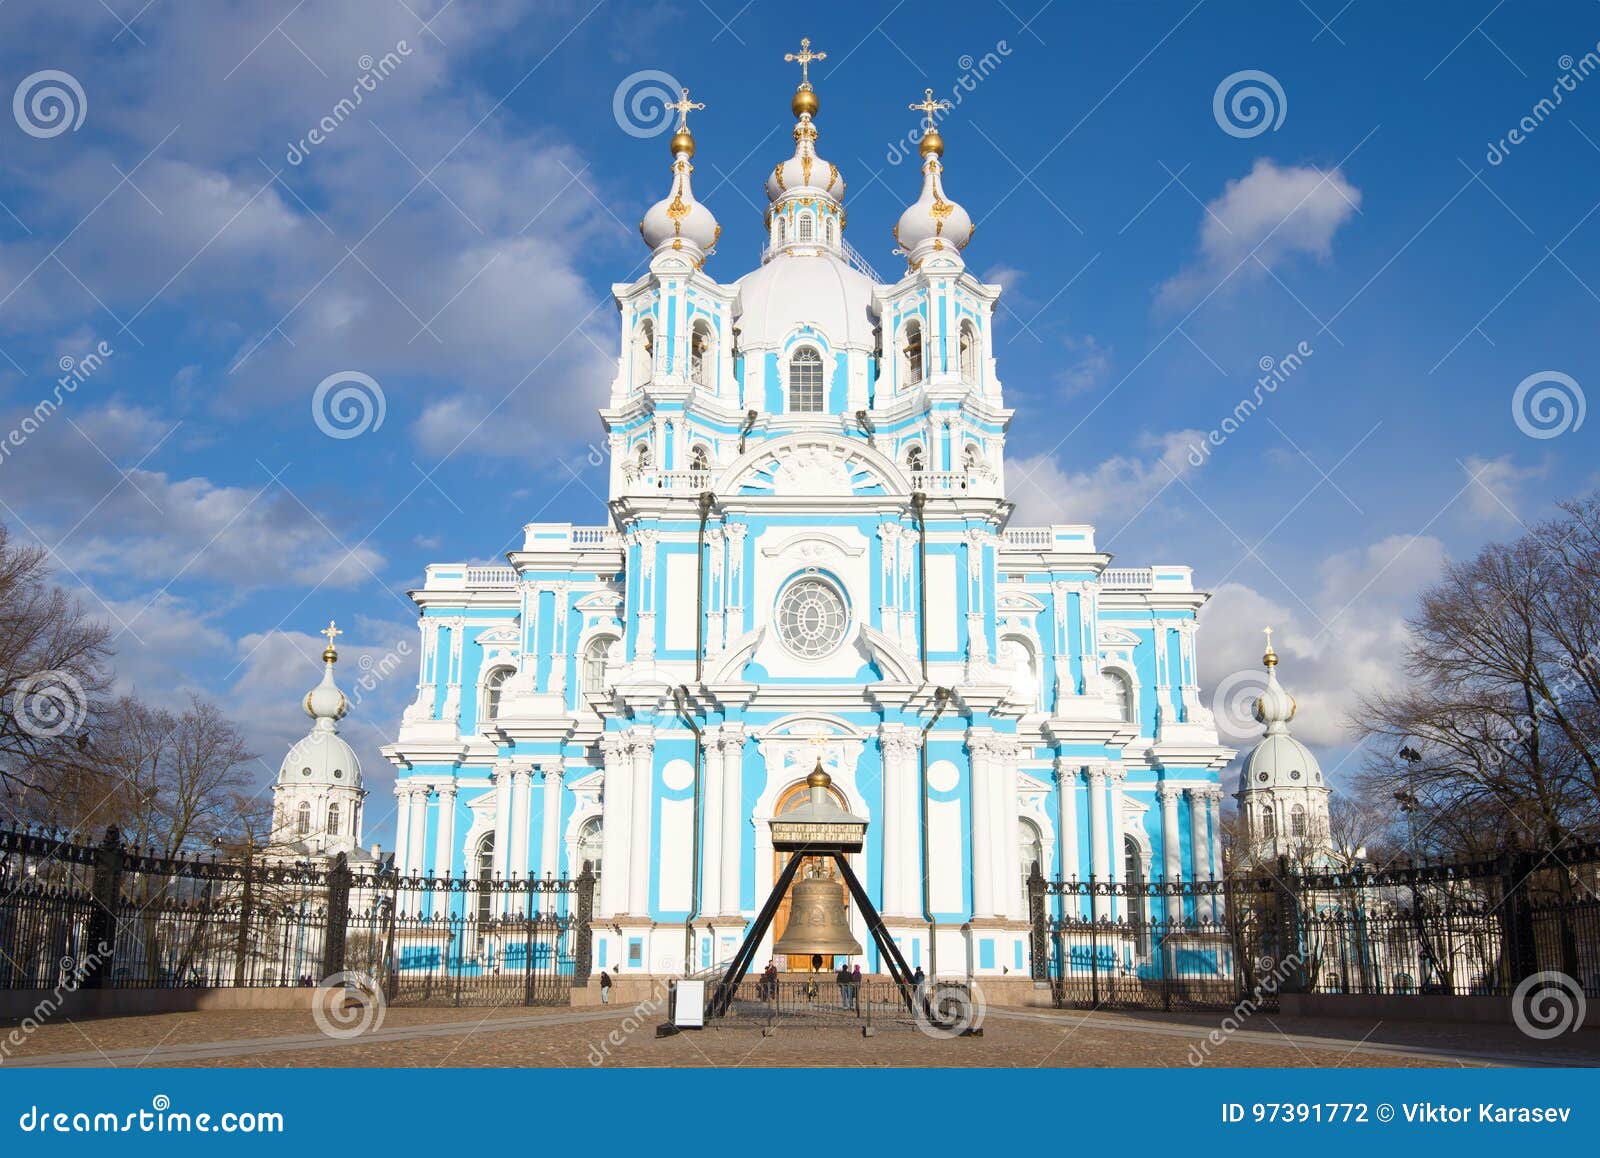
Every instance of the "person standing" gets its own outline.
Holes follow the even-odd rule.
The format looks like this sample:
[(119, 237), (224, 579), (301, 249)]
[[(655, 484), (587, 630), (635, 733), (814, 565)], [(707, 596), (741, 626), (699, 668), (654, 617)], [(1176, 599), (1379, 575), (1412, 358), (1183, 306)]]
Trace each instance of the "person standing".
[(858, 962), (852, 969), (852, 1002), (856, 1012), (860, 1013), (860, 992), (862, 980), (862, 971)]
[(601, 1001), (604, 1006), (609, 1004), (613, 982), (610, 973), (602, 971), (600, 978), (600, 983)]

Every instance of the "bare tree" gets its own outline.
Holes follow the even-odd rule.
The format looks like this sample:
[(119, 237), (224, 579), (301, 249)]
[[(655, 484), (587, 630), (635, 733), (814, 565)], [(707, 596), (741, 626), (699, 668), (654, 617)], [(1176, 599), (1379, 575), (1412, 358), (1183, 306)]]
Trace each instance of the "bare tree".
[(1363, 778), (1372, 790), (1390, 795), (1406, 809), (1419, 851), (1483, 854), (1514, 845), (1550, 849), (1600, 832), (1600, 558), (1600, 497), (1564, 505), (1563, 515), (1511, 543), (1490, 545), (1469, 561), (1450, 565), (1441, 581), (1422, 596), (1403, 663), (1410, 682), (1399, 692), (1365, 699), (1358, 714), (1358, 730), (1377, 743)]
[(14, 544), (4, 526), (0, 524), (0, 788), (14, 816), (29, 797), (47, 791), (52, 779), (79, 769), (88, 739), (88, 726), (107, 685), (108, 628), (86, 616), (79, 605), (50, 581), (45, 549)]

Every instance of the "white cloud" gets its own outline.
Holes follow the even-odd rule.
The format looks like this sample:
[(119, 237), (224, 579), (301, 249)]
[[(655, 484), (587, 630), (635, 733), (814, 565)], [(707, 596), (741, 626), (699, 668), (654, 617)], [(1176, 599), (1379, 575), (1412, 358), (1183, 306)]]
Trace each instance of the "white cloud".
[[(1403, 678), (1402, 662), (1408, 636), (1405, 622), (1422, 590), (1439, 578), (1446, 561), (1443, 542), (1430, 536), (1394, 535), (1363, 548), (1331, 556), (1322, 564), (1314, 591), (1267, 593), (1241, 583), (1220, 584), (1201, 614), (1201, 675), (1203, 696), (1209, 706), (1220, 687), (1264, 676), (1261, 661), (1264, 627), (1273, 627), (1273, 644), (1280, 657), (1279, 678), (1299, 704), (1292, 730), (1299, 739), (1324, 752), (1346, 749), (1353, 741), (1349, 719), (1359, 696), (1392, 688)], [(1263, 734), (1259, 725), (1219, 709), (1217, 721), (1227, 740), (1245, 751)]]
[(1466, 494), (1465, 511), (1475, 525), (1507, 526), (1520, 523), (1519, 507), (1524, 483), (1544, 477), (1547, 473), (1547, 467), (1517, 467), (1509, 454), (1490, 460), (1476, 455), (1466, 457), (1463, 466), (1471, 483)]
[(1204, 437), (1203, 431), (1183, 430), (1139, 437), (1135, 445), (1147, 455), (1116, 455), (1084, 471), (1065, 471), (1051, 453), (1008, 459), (1006, 479), (1009, 496), (1018, 505), (1012, 524), (1093, 523), (1108, 519), (1123, 520), (1133, 517), (1175, 479), (1194, 469), (1189, 457), (1189, 446)]
[(1161, 286), (1158, 305), (1177, 308), (1195, 304), (1226, 279), (1225, 292), (1261, 278), (1293, 257), (1308, 256), (1321, 260), (1331, 256), (1333, 234), (1358, 210), (1362, 195), (1338, 169), (1325, 170), (1312, 166), (1282, 166), (1262, 157), (1245, 177), (1228, 182), (1221, 195), (1209, 204), (1201, 221), (1198, 258)]

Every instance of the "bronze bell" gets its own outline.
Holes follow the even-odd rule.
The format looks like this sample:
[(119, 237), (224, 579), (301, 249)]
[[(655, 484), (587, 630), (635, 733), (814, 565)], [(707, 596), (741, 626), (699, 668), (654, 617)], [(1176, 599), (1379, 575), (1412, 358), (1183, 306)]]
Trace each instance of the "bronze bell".
[(812, 876), (798, 882), (793, 889), (790, 916), (783, 936), (773, 948), (773, 952), (793, 956), (809, 956), (815, 954), (863, 955), (863, 949), (849, 930), (845, 909), (844, 887), (838, 882), (821, 876)]

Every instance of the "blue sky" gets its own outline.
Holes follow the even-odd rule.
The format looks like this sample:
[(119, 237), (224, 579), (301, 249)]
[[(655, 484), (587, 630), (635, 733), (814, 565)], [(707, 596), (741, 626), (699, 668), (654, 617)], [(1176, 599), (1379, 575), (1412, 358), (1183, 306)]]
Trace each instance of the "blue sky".
[[(1206, 612), (1201, 664), (1209, 689), (1257, 665), (1262, 624), (1276, 624), (1284, 678), (1302, 702), (1299, 733), (1338, 763), (1352, 691), (1395, 679), (1404, 613), (1441, 566), (1596, 485), (1594, 419), (1552, 437), (1513, 415), (1513, 394), (1532, 375), (1563, 373), (1571, 405), (1597, 380), (1592, 338), (1600, 311), (1600, 77), (1577, 78), (1600, 39), (1600, 3), (1200, 3), (808, 5), (804, 24), (789, 5), (283, 0), (212, 4), (10, 2), (0, 8), (0, 89), (24, 95), (0, 128), (0, 426), (14, 432), (41, 399), (63, 393), (60, 408), (0, 456), (0, 519), (51, 549), (62, 581), (115, 628), (121, 682), (158, 701), (199, 689), (244, 719), (269, 771), (303, 725), (295, 700), (316, 679), (317, 629), (333, 616), (348, 630), (342, 678), (399, 667), (365, 691), (347, 728), (378, 794), (368, 837), (387, 840), (388, 772), (376, 754), (412, 690), (416, 630), (405, 593), (429, 561), (497, 560), (527, 520), (602, 522), (605, 468), (590, 450), (618, 342), (609, 285), (638, 276), (645, 253), (633, 225), (667, 187), (667, 139), (623, 132), (612, 99), (633, 73), (665, 71), (709, 106), (695, 115), (697, 188), (725, 228), (708, 273), (731, 282), (758, 260), (762, 179), (789, 150), (790, 51), (814, 39), (821, 150), (849, 182), (847, 240), (893, 277), (891, 224), (918, 192), (915, 163), (898, 158), (923, 88), (961, 99), (945, 120), (946, 186), (979, 223), (968, 265), (1007, 288), (996, 354), (1016, 420), (1008, 447), (1019, 522), (1093, 522), (1120, 565), (1187, 562), (1216, 597)], [(328, 438), (311, 411), (317, 383), (346, 370), (371, 376), (383, 393), (383, 423), (348, 439)], [(1244, 70), (1271, 77), (1274, 128), (1217, 119), (1218, 85)], [(1190, 450), (1256, 390), (1260, 366), (1305, 344), (1302, 364), (1208, 454)], [(299, 144), (386, 52), (398, 62), (320, 144)], [(27, 96), (68, 73), (83, 121), (61, 132)], [(104, 362), (64, 394), (55, 380), (103, 342)], [(1527, 117), (1533, 128), (1488, 156)]]

